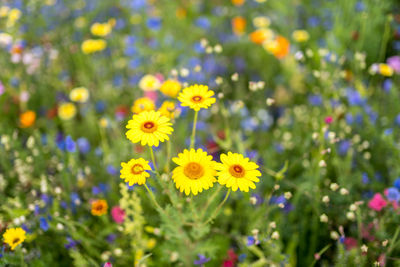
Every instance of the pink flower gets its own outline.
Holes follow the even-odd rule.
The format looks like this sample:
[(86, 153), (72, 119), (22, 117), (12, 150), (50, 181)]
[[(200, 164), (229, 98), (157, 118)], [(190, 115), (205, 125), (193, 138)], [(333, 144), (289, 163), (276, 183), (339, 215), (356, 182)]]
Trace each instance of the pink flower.
[(396, 73), (400, 73), (400, 56), (393, 56), (387, 59), (387, 64), (391, 67), (393, 68)]
[(325, 119), (325, 123), (327, 124), (331, 124), (333, 121), (333, 120), (332, 116), (327, 116)]
[(369, 200), (368, 207), (370, 208), (377, 211), (381, 211), (387, 204), (387, 202), (382, 196), (380, 193), (376, 193), (370, 201)]
[(125, 214), (124, 210), (122, 209), (118, 206), (114, 206), (111, 211), (111, 214), (113, 219), (116, 223), (120, 224), (124, 222)]
[(355, 238), (351, 237), (346, 237), (344, 241), (344, 243), (346, 250), (350, 250), (357, 247), (357, 240)]
[(112, 264), (110, 262), (106, 262), (103, 266), (104, 267), (112, 267)]
[(158, 96), (157, 91), (145, 91), (144, 94), (144, 96), (150, 99), (155, 102), (157, 101)]

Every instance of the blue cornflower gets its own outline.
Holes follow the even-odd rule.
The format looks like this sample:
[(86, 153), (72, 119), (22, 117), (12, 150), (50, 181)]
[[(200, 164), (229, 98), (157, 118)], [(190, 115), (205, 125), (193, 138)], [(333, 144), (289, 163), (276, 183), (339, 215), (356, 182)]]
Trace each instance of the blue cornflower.
[(194, 264), (197, 265), (203, 265), (211, 260), (209, 259), (211, 258), (206, 258), (204, 255), (200, 254), (198, 254), (198, 259), (194, 261)]
[(65, 149), (69, 152), (75, 152), (76, 150), (76, 145), (71, 136), (68, 135), (65, 139)]
[(49, 225), (47, 221), (44, 217), (40, 217), (39, 222), (40, 228), (45, 231), (47, 231), (49, 229)]
[(395, 202), (399, 201), (400, 197), (400, 193), (399, 190), (395, 187), (391, 187), (389, 188), (388, 188), (387, 192), (387, 196), (388, 200), (393, 201), (397, 201)]

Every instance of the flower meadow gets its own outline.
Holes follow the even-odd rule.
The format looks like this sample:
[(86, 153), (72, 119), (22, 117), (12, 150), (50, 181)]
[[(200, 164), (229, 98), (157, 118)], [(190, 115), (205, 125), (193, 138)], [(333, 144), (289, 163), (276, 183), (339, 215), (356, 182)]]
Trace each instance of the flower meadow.
[(224, 266), (400, 266), (400, 3), (396, 0), (223, 0), (208, 1), (192, 0), (172, 1), (150, 0), (0, 0), (0, 266)]

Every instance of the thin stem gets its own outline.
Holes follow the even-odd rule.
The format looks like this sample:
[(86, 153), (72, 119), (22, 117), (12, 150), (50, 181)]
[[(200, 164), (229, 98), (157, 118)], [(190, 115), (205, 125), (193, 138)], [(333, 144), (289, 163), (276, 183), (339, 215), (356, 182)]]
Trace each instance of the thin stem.
[(159, 173), (158, 170), (155, 159), (153, 150), (152, 146), (149, 146), (151, 157), (155, 170), (157, 174)]
[(229, 189), (225, 196), (225, 198), (223, 200), (218, 206), (213, 213), (209, 218), (204, 224), (207, 224), (215, 218), (218, 214), (220, 210), (224, 204), (227, 200), (230, 194), (231, 190), (232, 189)]
[(190, 144), (190, 148), (194, 148), (195, 142), (196, 127), (198, 116), (198, 111), (195, 111), (193, 126), (191, 140)]
[(147, 185), (148, 184), (144, 184), (144, 185), (147, 190), (149, 194), (151, 199), (158, 209), (162, 212), (164, 212), (164, 211), (161, 207), (156, 200), (154, 195), (152, 191), (151, 191)]
[(224, 186), (219, 186), (217, 190), (212, 194), (210, 198), (209, 197), (205, 205), (202, 213), (201, 218), (203, 218), (209, 206), (221, 190), (223, 187)]
[(169, 139), (167, 142), (167, 157), (166, 168), (166, 172), (169, 176), (170, 170), (170, 166), (171, 150), (171, 143)]

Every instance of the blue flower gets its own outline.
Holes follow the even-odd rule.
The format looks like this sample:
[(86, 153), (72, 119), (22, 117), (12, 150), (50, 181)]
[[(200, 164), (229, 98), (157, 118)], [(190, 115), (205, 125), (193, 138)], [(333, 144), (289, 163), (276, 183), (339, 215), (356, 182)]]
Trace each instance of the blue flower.
[(368, 184), (370, 181), (367, 174), (365, 173), (363, 173), (362, 176), (362, 183), (364, 184)]
[(81, 153), (84, 154), (88, 153), (90, 150), (90, 144), (88, 140), (86, 138), (82, 137), (83, 138), (79, 138), (77, 141), (78, 148)]
[(314, 95), (310, 95), (308, 98), (309, 103), (314, 106), (321, 106), (323, 102), (322, 96), (320, 95), (312, 94)]
[(157, 17), (152, 17), (147, 20), (147, 25), (150, 29), (155, 30), (159, 30), (161, 27), (161, 19)]
[(393, 186), (400, 190), (400, 177), (395, 180), (393, 185), (395, 185)]
[(387, 192), (387, 196), (388, 200), (393, 201), (397, 201), (395, 202), (399, 201), (400, 197), (400, 193), (398, 189), (395, 187), (390, 187), (392, 188), (388, 188)]
[(256, 241), (254, 237), (252, 236), (248, 236), (247, 239), (247, 246), (251, 246), (255, 244)]
[(71, 136), (68, 135), (65, 139), (65, 149), (69, 152), (75, 152), (76, 150), (76, 145)]
[(200, 18), (196, 19), (195, 24), (197, 26), (204, 29), (209, 29), (211, 25), (210, 20), (209, 22), (208, 18), (204, 17), (198, 17)]
[(40, 227), (42, 230), (47, 231), (49, 229), (49, 225), (47, 221), (44, 217), (40, 217), (39, 221)]
[(204, 255), (200, 254), (198, 254), (198, 259), (194, 261), (194, 264), (197, 265), (203, 265), (211, 260), (209, 259), (211, 258), (206, 258)]
[(349, 140), (344, 140), (340, 142), (338, 146), (338, 154), (341, 156), (345, 156), (350, 148), (351, 146), (351, 141)]

